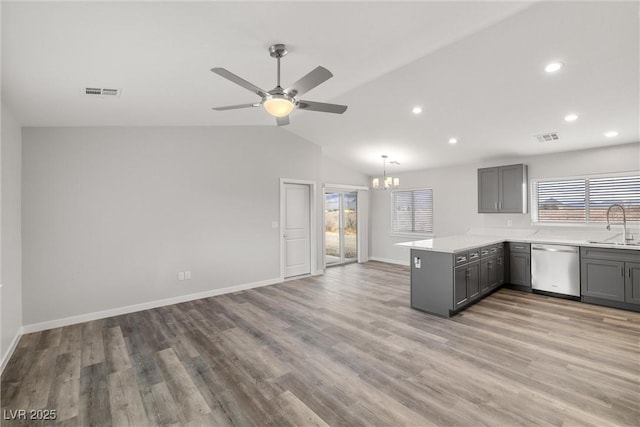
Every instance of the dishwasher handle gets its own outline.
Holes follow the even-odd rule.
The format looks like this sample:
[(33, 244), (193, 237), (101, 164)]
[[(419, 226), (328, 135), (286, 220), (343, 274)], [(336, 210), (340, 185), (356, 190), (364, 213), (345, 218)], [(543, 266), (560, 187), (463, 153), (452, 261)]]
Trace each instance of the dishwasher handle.
[(572, 253), (577, 253), (577, 249), (570, 249), (572, 250), (565, 249), (561, 249), (546, 247), (540, 247), (534, 246), (530, 249), (537, 251), (553, 252)]

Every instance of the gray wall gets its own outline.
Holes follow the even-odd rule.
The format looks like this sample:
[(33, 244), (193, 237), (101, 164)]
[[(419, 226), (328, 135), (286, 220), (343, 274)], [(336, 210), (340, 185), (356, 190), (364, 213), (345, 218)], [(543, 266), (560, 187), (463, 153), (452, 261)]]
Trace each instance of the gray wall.
[[(507, 159), (468, 165), (398, 174), (401, 179), (401, 188), (434, 188), (434, 235), (443, 236), (465, 233), (469, 227), (507, 227), (507, 221), (512, 220), (512, 227), (531, 228), (530, 214), (477, 214), (477, 168), (522, 163), (528, 164), (529, 179), (640, 170), (640, 143), (635, 143), (601, 148), (547, 155)], [(392, 246), (396, 243), (422, 239), (418, 238), (391, 236), (390, 229), (390, 191), (371, 191), (371, 213), (370, 258), (408, 263), (408, 251), (404, 248)]]
[(0, 178), (1, 186), (1, 219), (0, 232), (1, 236), (0, 277), (2, 288), (0, 315), (0, 355), (3, 361), (13, 341), (20, 332), (22, 324), (22, 282), (21, 259), (22, 254), (21, 243), (21, 127), (3, 103), (1, 111), (1, 174)]
[[(272, 222), (279, 221), (279, 186), (281, 177), (317, 182), (317, 202), (321, 202), (323, 173), (332, 171), (356, 185), (367, 181), (365, 176), (344, 171), (331, 160), (324, 164), (320, 147), (283, 130), (270, 126), (264, 127), (69, 128), (24, 128), (23, 134), (23, 219), (24, 321), (25, 325), (233, 286), (276, 279), (280, 276), (279, 231), (271, 227)], [(177, 281), (177, 271), (192, 271), (192, 281)]]

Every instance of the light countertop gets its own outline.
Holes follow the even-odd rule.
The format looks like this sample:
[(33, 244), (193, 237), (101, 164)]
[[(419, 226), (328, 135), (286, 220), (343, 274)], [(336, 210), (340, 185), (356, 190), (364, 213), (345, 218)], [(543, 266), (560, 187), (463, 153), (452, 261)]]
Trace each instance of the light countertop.
[[(550, 244), (617, 249), (632, 250), (640, 251), (640, 245), (621, 245), (613, 243), (621, 239), (585, 238), (584, 236), (568, 235), (563, 235), (559, 233), (549, 233), (533, 231), (529, 233), (481, 234), (466, 234), (432, 238), (430, 239), (397, 243), (396, 246), (407, 247), (411, 249), (415, 249), (448, 253), (452, 253), (508, 241), (513, 242), (529, 243)], [(590, 243), (594, 240), (599, 242), (608, 241), (605, 243)]]

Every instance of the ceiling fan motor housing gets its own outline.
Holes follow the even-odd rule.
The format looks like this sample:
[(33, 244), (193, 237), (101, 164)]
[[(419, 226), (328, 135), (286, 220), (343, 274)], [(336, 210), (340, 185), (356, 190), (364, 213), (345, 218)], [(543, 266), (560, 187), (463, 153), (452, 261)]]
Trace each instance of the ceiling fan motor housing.
[(274, 44), (269, 47), (269, 52), (271, 57), (276, 58), (281, 58), (285, 56), (289, 52), (284, 44)]

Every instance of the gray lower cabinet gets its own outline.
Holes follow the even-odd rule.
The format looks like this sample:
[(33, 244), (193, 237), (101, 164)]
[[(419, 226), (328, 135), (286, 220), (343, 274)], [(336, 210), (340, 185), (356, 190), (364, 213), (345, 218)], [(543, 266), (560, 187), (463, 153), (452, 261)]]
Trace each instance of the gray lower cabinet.
[(503, 259), (503, 244), (490, 246), (483, 260), (480, 248), (459, 252), (454, 254), (414, 249), (411, 250), (411, 307), (422, 311), (447, 317), (484, 297), (499, 286), (501, 277), (504, 278), (504, 272), (499, 272), (499, 266), (504, 267), (504, 263), (498, 259)]
[(623, 250), (581, 247), (581, 293), (583, 301), (593, 303), (640, 311), (640, 262), (640, 252), (633, 250)]
[(587, 259), (583, 260), (581, 274), (583, 278), (581, 285), (581, 292), (583, 296), (587, 296), (612, 300), (617, 301), (625, 301), (625, 287), (624, 262), (618, 261), (598, 259)]
[[(456, 306), (454, 302), (454, 256), (450, 253), (436, 252), (416, 249), (412, 249), (410, 261), (411, 265), (410, 293), (411, 307), (429, 313), (447, 317), (450, 316), (451, 311), (456, 310)], [(466, 253), (463, 262), (467, 262)]]
[(640, 304), (640, 263), (625, 263), (626, 268), (627, 272), (625, 279), (625, 301), (629, 303)]
[(456, 267), (454, 273), (454, 293), (455, 307), (456, 309), (460, 308), (479, 296), (480, 290), (480, 262), (475, 262), (462, 266)]
[(504, 276), (504, 265), (502, 259), (502, 245), (494, 245), (496, 246), (486, 247), (481, 249), (480, 276), (480, 293), (483, 294), (492, 290), (502, 283)]
[(526, 243), (508, 243), (509, 261), (509, 276), (508, 283), (524, 288), (531, 289), (531, 265), (530, 244)]
[(496, 265), (497, 285), (495, 286), (499, 286), (504, 283), (505, 273), (505, 269), (504, 256), (503, 252), (496, 257)]

